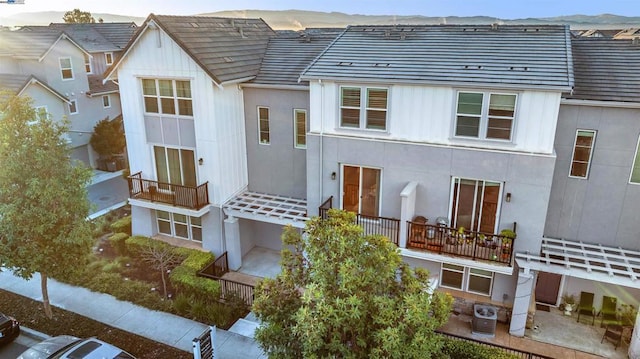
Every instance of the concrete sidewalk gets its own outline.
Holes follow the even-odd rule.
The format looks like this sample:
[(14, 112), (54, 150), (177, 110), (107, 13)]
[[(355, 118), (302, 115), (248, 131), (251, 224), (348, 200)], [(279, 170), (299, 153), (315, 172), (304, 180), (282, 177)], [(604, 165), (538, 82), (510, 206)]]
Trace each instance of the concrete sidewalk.
[[(170, 314), (149, 309), (116, 299), (112, 296), (69, 285), (50, 279), (48, 283), (49, 297), (52, 305), (90, 318), (106, 324), (188, 352), (192, 352), (192, 340), (208, 329), (207, 325)], [(217, 355), (222, 358), (253, 359), (266, 357), (255, 341), (251, 338), (223, 330), (217, 329), (215, 342)], [(37, 273), (31, 280), (24, 280), (3, 269), (0, 273), (0, 288), (27, 297), (41, 301), (40, 277)]]

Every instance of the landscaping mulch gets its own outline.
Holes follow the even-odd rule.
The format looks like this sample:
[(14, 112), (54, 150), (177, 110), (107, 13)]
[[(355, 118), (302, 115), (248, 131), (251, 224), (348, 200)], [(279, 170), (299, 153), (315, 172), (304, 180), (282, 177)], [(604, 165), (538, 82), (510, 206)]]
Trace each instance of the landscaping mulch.
[(0, 312), (14, 317), (19, 320), (22, 326), (53, 336), (62, 335), (71, 335), (81, 338), (96, 337), (101, 340), (112, 344), (130, 353), (140, 359), (185, 359), (192, 358), (193, 354), (175, 348), (104, 324), (78, 314), (55, 307), (53, 307), (53, 319), (46, 318), (42, 303), (4, 290), (0, 290)]

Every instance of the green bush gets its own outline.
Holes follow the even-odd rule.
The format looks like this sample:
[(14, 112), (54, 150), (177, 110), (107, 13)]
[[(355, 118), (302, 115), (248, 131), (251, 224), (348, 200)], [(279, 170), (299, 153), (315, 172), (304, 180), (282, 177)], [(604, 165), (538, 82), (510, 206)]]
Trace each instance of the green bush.
[(129, 235), (130, 237), (132, 234), (132, 221), (131, 216), (126, 216), (117, 220), (110, 225), (111, 230), (115, 233), (125, 233)]
[(215, 325), (220, 328), (227, 329), (240, 317), (246, 314), (246, 309), (243, 308), (239, 310), (235, 307), (224, 304), (212, 299), (205, 300), (182, 294), (179, 294), (173, 302), (174, 308), (177, 314), (185, 317), (189, 317), (206, 324)]
[(203, 269), (206, 265), (215, 260), (215, 256), (211, 253), (193, 249), (179, 248), (178, 252), (183, 255), (187, 255), (186, 259), (178, 267), (174, 268), (169, 277), (172, 285), (177, 290), (186, 295), (204, 299), (209, 298), (220, 298), (220, 286), (218, 281), (202, 277), (197, 277), (197, 272)]
[(446, 337), (444, 339), (444, 345), (442, 350), (443, 358), (458, 359), (519, 359), (517, 355), (508, 353), (498, 348), (487, 346), (464, 340)]
[(108, 238), (110, 245), (114, 248), (116, 252), (119, 256), (123, 256), (127, 254), (127, 250), (125, 241), (131, 236), (127, 233), (119, 232), (112, 235)]

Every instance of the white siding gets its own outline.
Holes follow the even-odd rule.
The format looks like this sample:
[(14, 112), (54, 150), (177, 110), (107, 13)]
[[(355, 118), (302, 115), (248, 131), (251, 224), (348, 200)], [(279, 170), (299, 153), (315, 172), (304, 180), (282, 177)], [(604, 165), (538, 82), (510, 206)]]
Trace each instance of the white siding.
[(138, 41), (118, 68), (118, 79), (132, 174), (141, 170), (144, 178), (153, 178), (155, 174), (152, 146), (147, 144), (143, 116), (142, 92), (140, 78), (165, 78), (185, 79), (191, 81), (196, 147), (196, 164), (199, 158), (203, 158), (203, 165), (197, 165), (198, 184), (209, 182), (209, 200), (218, 206), (235, 193), (247, 186), (246, 159), (244, 137), (242, 95), (236, 85), (230, 85), (221, 89), (215, 85), (207, 74), (176, 44), (162, 30), (148, 30)]
[(388, 132), (348, 130), (338, 128), (339, 122), (339, 84), (328, 82), (310, 84), (310, 131), (315, 133), (338, 134), (425, 143), (517, 151), (549, 154), (553, 153), (553, 143), (561, 94), (559, 92), (519, 91), (515, 123), (512, 143), (497, 141), (467, 140), (453, 138), (455, 119), (457, 88), (396, 85), (389, 86), (388, 119)]

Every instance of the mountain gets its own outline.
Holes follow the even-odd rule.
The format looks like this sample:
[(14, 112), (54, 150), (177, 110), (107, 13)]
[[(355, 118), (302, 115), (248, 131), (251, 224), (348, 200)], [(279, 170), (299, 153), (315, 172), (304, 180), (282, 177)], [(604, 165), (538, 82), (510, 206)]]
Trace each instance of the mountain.
[[(489, 24), (493, 23), (508, 24), (568, 24), (571, 28), (576, 30), (597, 28), (602, 29), (622, 29), (632, 27), (640, 27), (640, 17), (629, 17), (610, 14), (603, 14), (595, 16), (575, 15), (544, 18), (506, 19), (485, 16), (463, 17), (450, 16), (446, 17), (433, 17), (417, 15), (410, 16), (345, 14), (338, 12), (327, 13), (323, 12), (296, 10), (277, 11), (259, 10), (236, 10), (197, 14), (203, 16), (263, 18), (273, 29), (300, 29), (308, 27), (344, 27), (348, 25), (382, 25), (405, 24), (417, 25), (426, 24)], [(31, 25), (46, 25), (52, 22), (61, 22), (65, 11), (51, 11), (48, 12), (24, 13), (6, 17), (0, 17), (0, 25), (8, 26)], [(141, 24), (145, 18), (122, 15), (95, 13), (94, 18), (101, 18), (106, 22), (127, 22), (131, 21)]]

